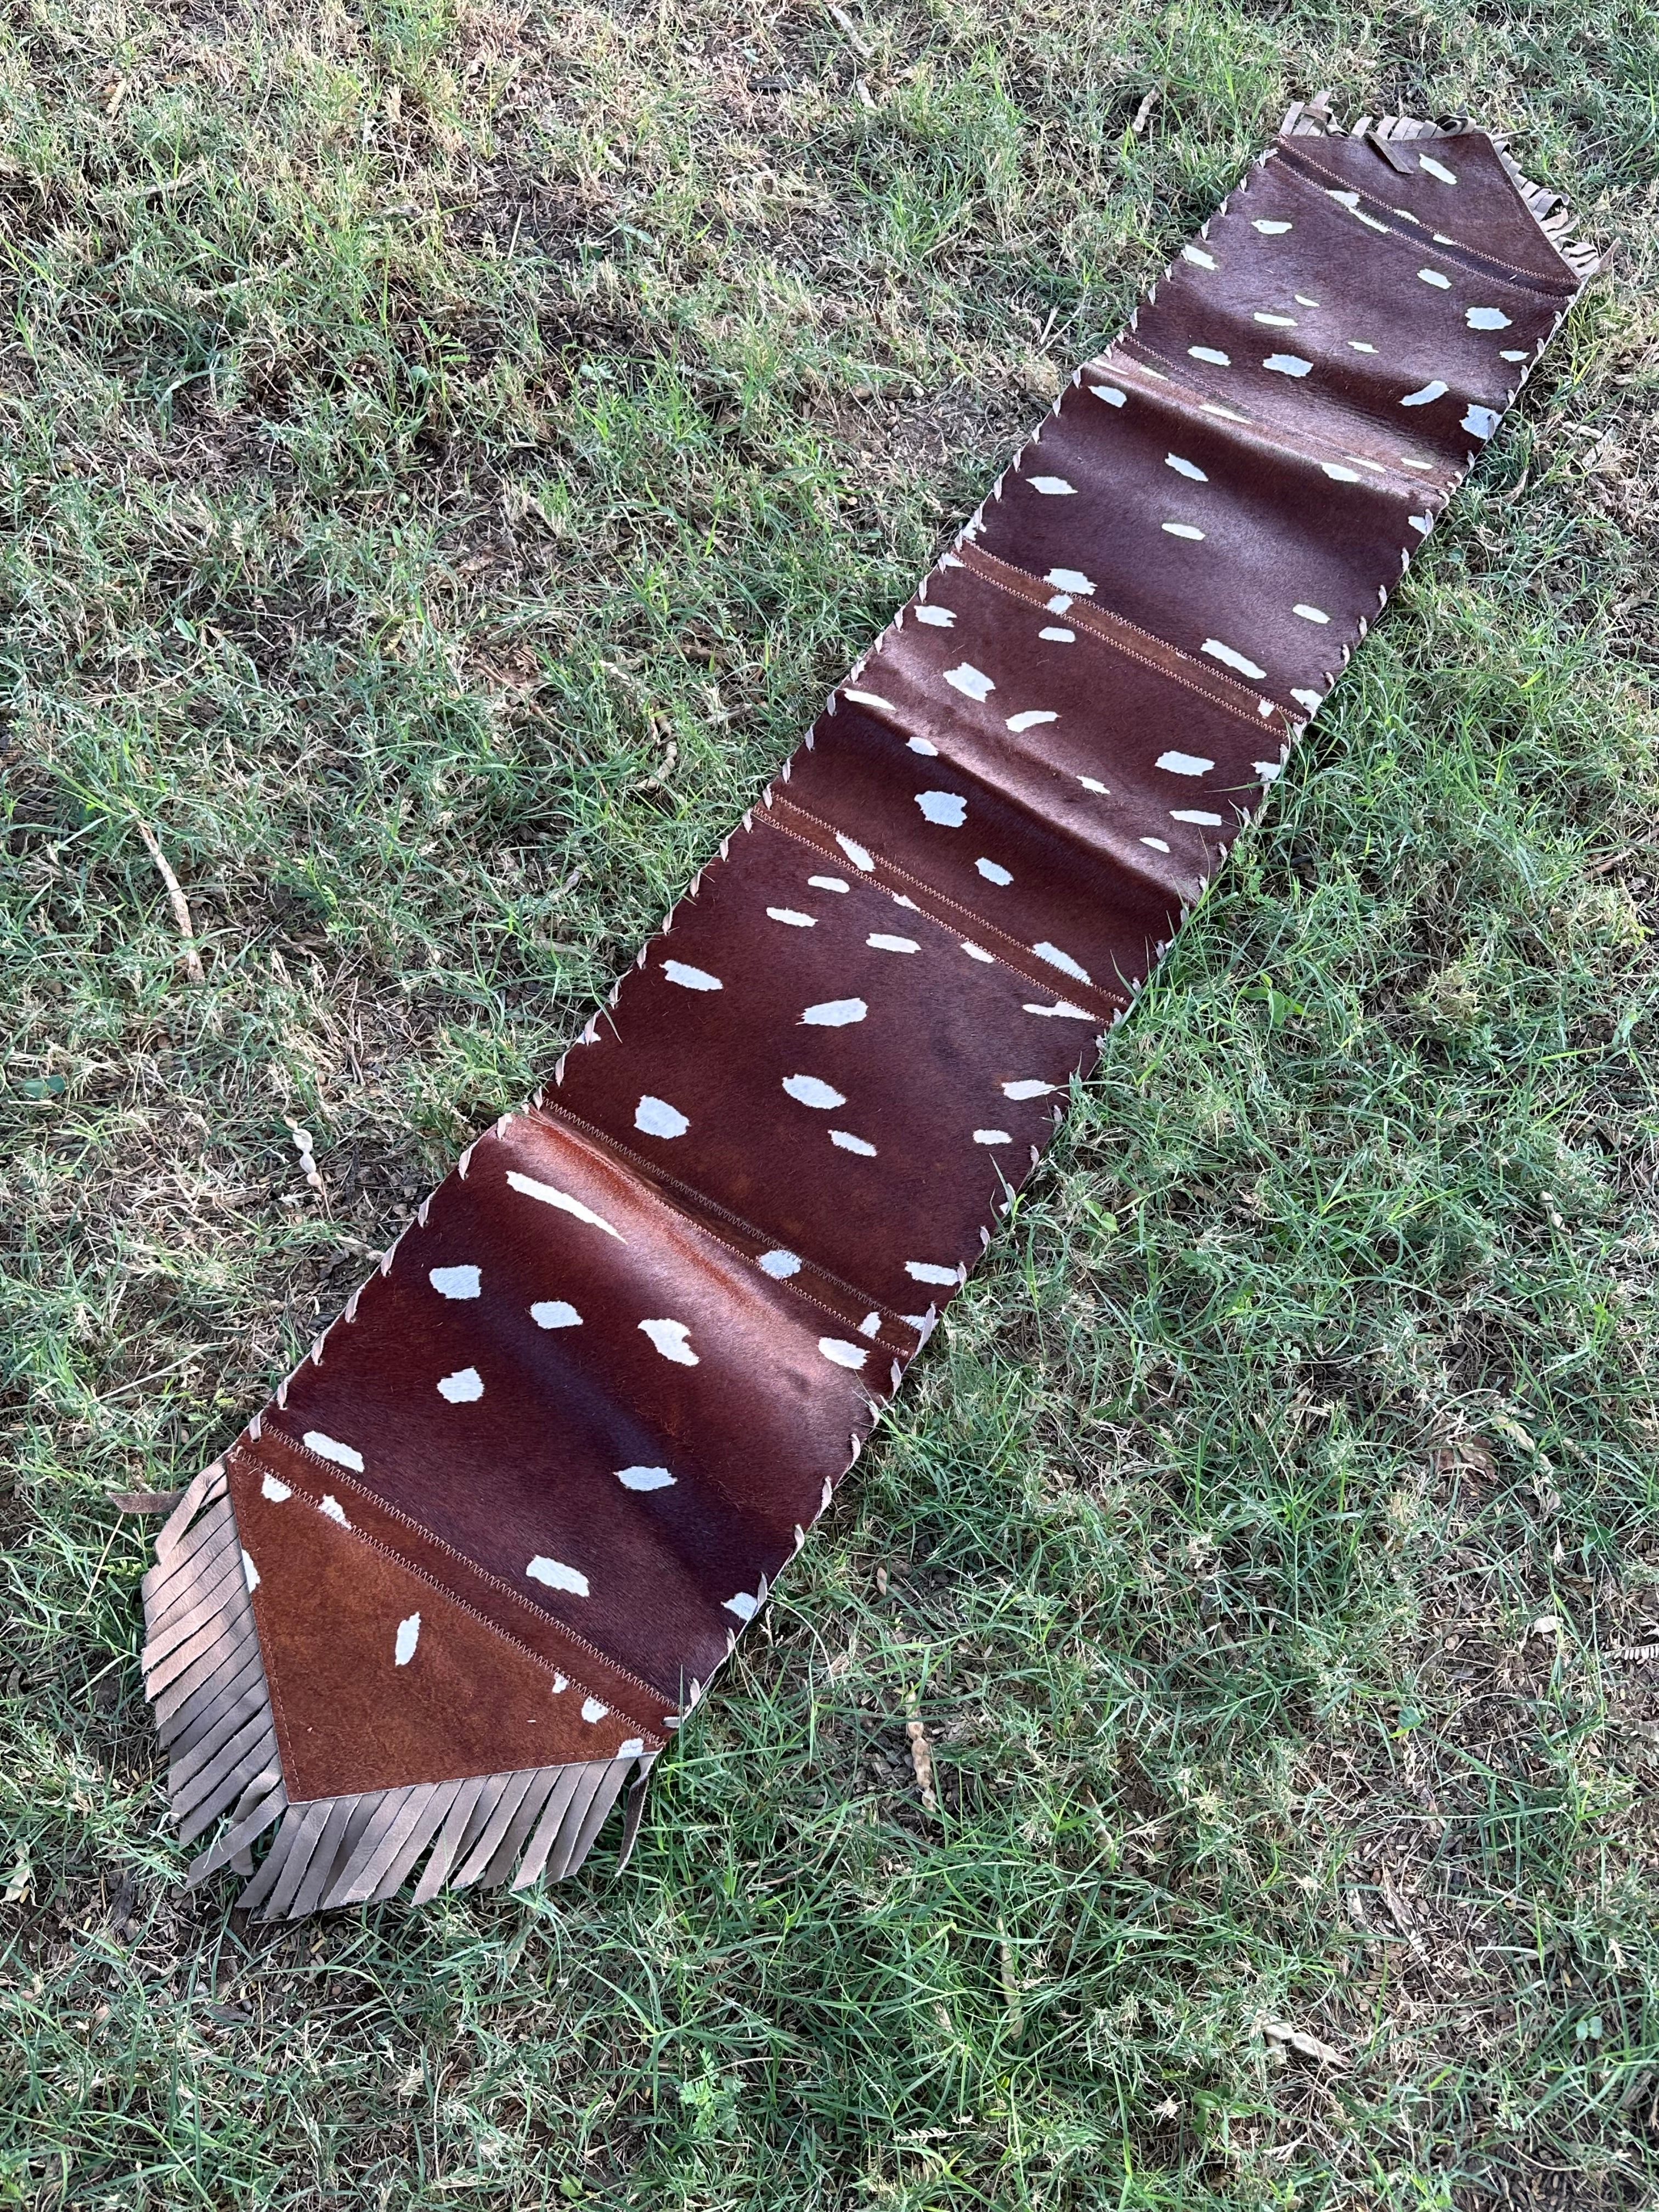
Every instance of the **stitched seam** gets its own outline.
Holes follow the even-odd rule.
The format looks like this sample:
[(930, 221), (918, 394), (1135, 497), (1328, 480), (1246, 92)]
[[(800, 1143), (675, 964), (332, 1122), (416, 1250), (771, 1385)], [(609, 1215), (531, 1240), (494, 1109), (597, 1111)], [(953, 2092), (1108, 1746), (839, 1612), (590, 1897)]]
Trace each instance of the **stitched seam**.
[[(1477, 265), (1473, 273), (1486, 275), (1512, 289), (1546, 298), (1556, 297), (1555, 283), (1571, 284), (1571, 277), (1565, 274), (1558, 281), (1539, 276), (1455, 239), (1448, 246), (1437, 240), (1425, 225), (1403, 224), (1386, 203), (1307, 155), (1297, 146), (1292, 155), (1282, 143), (1269, 150), (1284, 159), (1287, 173), (1305, 191), (1329, 197), (1309, 178), (1300, 175), (1295, 164), (1304, 163), (1343, 191), (1352, 191), (1386, 225), (1389, 236), (1409, 246), (1419, 234), (1426, 251), (1450, 252), (1455, 257)], [(1551, 240), (1551, 251), (1559, 252)]]
[[(558, 1103), (546, 1103), (526, 1109), (531, 1116), (568, 1122), (604, 1147), (636, 1165), (654, 1184), (659, 1179), (767, 1244), (774, 1240), (743, 1217), (659, 1168), (599, 1127)], [(810, 1259), (805, 1262), (826, 1280), (848, 1291), (850, 1301), (860, 1302), (905, 1327), (908, 1334), (916, 1334), (896, 1309), (888, 1308), (881, 1299), (839, 1277)], [(833, 1319), (846, 1323), (847, 1316), (807, 1291), (795, 1288), (791, 1279), (769, 1277), (777, 1288)], [(758, 1265), (755, 1258), (719, 1235), (708, 1224), (684, 1214), (690, 1226), (751, 1266)], [(887, 1345), (882, 1347), (909, 1357), (915, 1347)]]
[[(1218, 387), (1190, 378), (1181, 362), (1148, 344), (1137, 332), (1126, 332), (1114, 343), (1136, 349), (1166, 364), (1176, 374), (1169, 379), (1182, 392), (1201, 392), (1220, 400)], [(1265, 414), (1261, 422), (1279, 436), (1268, 435), (1255, 421), (1227, 425), (1229, 428), (1250, 430), (1261, 443), (1291, 458), (1317, 462), (1318, 456), (1309, 454), (1294, 442), (1290, 427)], [(1385, 462), (1375, 464), (1381, 475), (1388, 479), (1387, 489), (1402, 496), (1417, 496), (1433, 488), (1430, 477), (1402, 471)], [(1305, 435), (1346, 459), (1352, 459), (1339, 441), (1310, 429)], [(1355, 416), (1356, 428), (1363, 428), (1369, 436), (1375, 434), (1376, 426), (1366, 418)], [(1257, 407), (1261, 403), (1252, 397), (1248, 404)], [(1380, 481), (1370, 488), (1384, 489)]]
[[(1243, 696), (1259, 700), (1265, 693), (1249, 694), (1218, 672), (1213, 677), (1183, 650), (1134, 624), (1115, 610), (1097, 610), (1074, 598), (1065, 619), (1079, 619), (1086, 630), (1127, 657), (1174, 681), (1234, 714), (1260, 732), (1269, 722), (1254, 707), (1247, 713), (1241, 702)], [(1043, 605), (1054, 590), (1024, 571), (989, 555), (969, 541), (958, 548), (957, 556), (990, 583), (1033, 605)], [(1119, 636), (1103, 617), (1109, 613), (1109, 625), (1120, 624), (1175, 658), (1181, 665), (1169, 667), (1138, 651)], [(1291, 722), (1290, 711), (1276, 700), (1272, 702), (1277, 714)]]
[[(1000, 939), (1005, 945), (1018, 944), (996, 926), (900, 866), (876, 854), (877, 867), (923, 890), (931, 899), (960, 915), (979, 933)], [(775, 797), (767, 816), (756, 817), (811, 849), (829, 857), (828, 849), (786, 822), (776, 819), (775, 810), (781, 808), (825, 831), (833, 840), (838, 834), (834, 826), (794, 801)], [(1059, 994), (1060, 986), (1049, 977), (1041, 976), (987, 945), (983, 946), (1000, 964), (1034, 988)], [(1094, 982), (1079, 986), (1074, 978), (1066, 978), (1073, 990), (1088, 990), (1112, 1011), (1127, 1011), (1133, 1001), (1128, 995)]]
[[(619, 1662), (614, 1660), (600, 1648), (551, 1615), (542, 1613), (508, 1583), (469, 1559), (465, 1554), (398, 1508), (387, 1504), (366, 1486), (356, 1483), (347, 1472), (282, 1431), (276, 1431), (283, 1445), (308, 1462), (327, 1472), (329, 1478), (411, 1529), (492, 1588), (508, 1598), (515, 1607), (526, 1608), (538, 1622), (549, 1622), (556, 1633), (564, 1636), (629, 1681), (665, 1700), (672, 1693), (650, 1682)], [(258, 1466), (258, 1446), (238, 1439), (230, 1450), (240, 1451)], [(402, 1561), (447, 1595), (453, 1595), (428, 1571), (415, 1567), (412, 1562)], [(480, 1613), (477, 1614), (509, 1642), (518, 1645), (520, 1640)], [(550, 1672), (563, 1671), (541, 1657), (529, 1645), (521, 1646)], [(457, 1595), (454, 1601), (470, 1613), (477, 1611)], [(385, 1546), (380, 1547), (388, 1556), (401, 1559), (401, 1556)], [(625, 1717), (639, 1721), (639, 1716), (629, 1711)], [(592, 1686), (578, 1683), (593, 1694)], [(361, 1531), (352, 1528), (349, 1533), (362, 1534)], [(640, 1722), (649, 1731), (649, 1724)]]

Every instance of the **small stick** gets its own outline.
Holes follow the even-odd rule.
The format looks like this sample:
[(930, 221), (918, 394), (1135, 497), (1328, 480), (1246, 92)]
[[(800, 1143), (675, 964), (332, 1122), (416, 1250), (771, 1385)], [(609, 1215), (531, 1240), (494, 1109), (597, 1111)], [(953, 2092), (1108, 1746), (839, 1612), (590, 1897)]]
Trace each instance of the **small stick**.
[(174, 919), (183, 939), (185, 969), (191, 981), (199, 984), (204, 981), (204, 971), (195, 944), (195, 934), (190, 908), (180, 884), (149, 826), (141, 819), (136, 819), (136, 825), (149, 855), (164, 881)]
[(861, 58), (869, 58), (873, 50), (862, 37), (848, 13), (833, 0), (827, 0), (828, 12), (841, 28), (855, 51)]
[(1144, 97), (1139, 106), (1131, 125), (1131, 134), (1137, 137), (1141, 136), (1146, 126), (1152, 109), (1158, 99), (1160, 88), (1154, 86)]
[(911, 1717), (906, 1727), (915, 1773), (924, 1808), (930, 1814), (937, 1814), (937, 1798), (933, 1783), (931, 1749), (923, 1723), (913, 1705)]

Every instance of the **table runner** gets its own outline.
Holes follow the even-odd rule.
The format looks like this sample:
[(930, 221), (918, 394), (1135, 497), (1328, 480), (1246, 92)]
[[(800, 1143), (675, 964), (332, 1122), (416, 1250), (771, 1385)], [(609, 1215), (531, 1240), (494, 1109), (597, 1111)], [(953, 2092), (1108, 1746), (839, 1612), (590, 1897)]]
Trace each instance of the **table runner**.
[(624, 1858), (648, 1773), (816, 1520), (1054, 1129), (1063, 1103), (1252, 816), (1303, 729), (1596, 264), (1550, 195), (1528, 183), (1490, 133), (1391, 117), (1339, 129), (1323, 101), (1291, 109), (1279, 137), (1050, 413), (533, 1099), (471, 1146), (297, 1369), (176, 1505), (144, 1582), (146, 1673), (183, 1841), (225, 1824), (189, 1878), (252, 1867), (253, 1842), (280, 1824), (240, 1902), (273, 1917), (387, 1898), (420, 1869), (415, 1892), (570, 1874), (629, 1780)]

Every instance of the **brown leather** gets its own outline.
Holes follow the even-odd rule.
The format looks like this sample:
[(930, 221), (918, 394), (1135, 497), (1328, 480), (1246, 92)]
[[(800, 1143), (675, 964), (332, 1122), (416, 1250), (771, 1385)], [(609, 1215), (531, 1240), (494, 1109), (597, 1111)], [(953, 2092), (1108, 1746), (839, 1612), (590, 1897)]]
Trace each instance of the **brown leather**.
[[(230, 1484), (289, 1802), (563, 1765), (589, 1767), (660, 1747), (799, 1545), (1048, 1139), (1068, 1092), (1256, 809), (1284, 757), (1576, 294), (1589, 261), (1541, 227), (1547, 205), (1480, 131), (1435, 136), (1399, 121), (1346, 138), (1307, 112), (1229, 198), (1121, 336), (1080, 373), (957, 543), (835, 696), (794, 757), (691, 889), (537, 1101), (477, 1143), (232, 1455)], [(264, 1743), (252, 1723), (222, 1760), (258, 1769)]]

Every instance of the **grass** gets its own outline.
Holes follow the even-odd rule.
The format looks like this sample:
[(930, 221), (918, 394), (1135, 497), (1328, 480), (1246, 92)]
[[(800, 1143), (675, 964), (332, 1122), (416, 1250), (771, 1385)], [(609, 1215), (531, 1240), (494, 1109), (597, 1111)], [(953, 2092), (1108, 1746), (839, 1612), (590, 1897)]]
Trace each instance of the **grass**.
[[(5, 1431), (0, 2201), (46, 2208), (605, 2206), (1437, 2212), (1652, 2205), (1659, 2177), (1659, 1602), (1654, 722), (1640, 687), (1659, 643), (1652, 212), (1659, 33), (1637, 0), (1140, 4), (1096, 12), (1030, 0), (546, 8), (499, 0), (15, 0), (0, 32), (3, 913), (0, 1259)], [(1477, 111), (1622, 254), (1584, 301), (1165, 968), (839, 1502), (659, 1778), (635, 1863), (528, 1899), (470, 1896), (267, 1931), (179, 1886), (135, 1667), (148, 1531), (110, 1493), (181, 1481), (237, 1429), (471, 1132), (530, 1088), (1040, 410), (1057, 372), (1098, 345), (1298, 95), (1332, 82), (1342, 110)], [(184, 883), (206, 973), (191, 984), (143, 821)], [(922, 1804), (905, 1732), (914, 1710), (932, 1737), (939, 1803)], [(322, 1191), (301, 1173), (293, 1124), (313, 1135)]]

